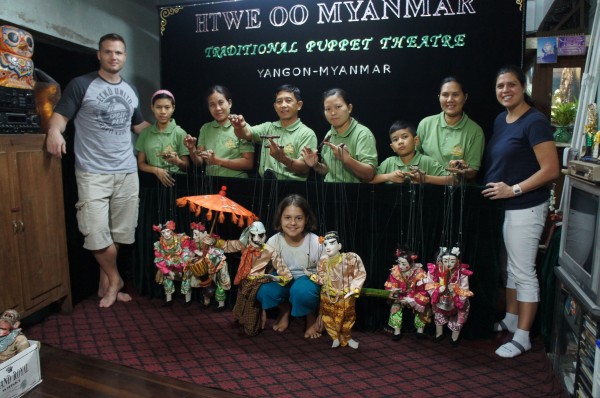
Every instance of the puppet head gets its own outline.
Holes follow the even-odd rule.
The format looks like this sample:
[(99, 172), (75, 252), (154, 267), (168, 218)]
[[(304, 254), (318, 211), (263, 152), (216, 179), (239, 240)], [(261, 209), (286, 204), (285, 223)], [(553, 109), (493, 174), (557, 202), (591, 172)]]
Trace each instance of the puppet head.
[(456, 268), (456, 267), (460, 265), (460, 250), (458, 247), (454, 247), (451, 249), (444, 247), (440, 247), (440, 254), (438, 258), (438, 262), (444, 269), (448, 270), (452, 270)]
[(417, 255), (407, 250), (401, 249), (397, 249), (395, 254), (396, 258), (396, 262), (399, 266), (400, 270), (403, 272), (410, 270), (414, 266), (415, 261), (418, 257)]
[(9, 310), (4, 311), (0, 317), (0, 319), (6, 319), (10, 321), (13, 325), (14, 328), (18, 328), (20, 325), (20, 315), (16, 310), (12, 309), (7, 309)]
[(250, 226), (248, 231), (249, 235), (248, 238), (249, 244), (258, 249), (262, 247), (266, 240), (266, 230), (262, 222), (258, 221), (254, 221)]
[(13, 328), (13, 326), (9, 320), (5, 319), (0, 319), (0, 337), (2, 337), (6, 336), (12, 332)]
[(153, 230), (157, 232), (160, 232), (161, 236), (161, 239), (168, 241), (172, 240), (174, 235), (173, 231), (175, 230), (176, 225), (174, 221), (170, 220), (171, 221), (167, 221), (164, 225), (160, 224), (156, 225), (153, 225)]
[(190, 226), (192, 230), (192, 237), (194, 241), (199, 245), (202, 241), (208, 234), (205, 227), (203, 223), (199, 222), (200, 223), (191, 222)]
[(342, 244), (339, 241), (339, 235), (337, 231), (331, 231), (325, 234), (323, 242), (326, 252), (329, 257), (333, 257), (339, 254), (342, 248)]
[(18, 328), (20, 324), (19, 318), (19, 314), (16, 310), (10, 309), (5, 311), (0, 317), (0, 337), (3, 337), (11, 333), (13, 330)]

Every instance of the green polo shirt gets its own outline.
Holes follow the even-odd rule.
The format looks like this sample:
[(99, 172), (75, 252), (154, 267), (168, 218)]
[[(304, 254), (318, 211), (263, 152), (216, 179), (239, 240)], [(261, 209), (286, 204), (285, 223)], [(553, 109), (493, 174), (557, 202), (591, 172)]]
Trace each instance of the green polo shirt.
[[(410, 172), (410, 166), (416, 166), (427, 175), (438, 176), (445, 176), (450, 174), (441, 164), (429, 156), (420, 154), (421, 153), (416, 152), (413, 158), (406, 165), (399, 156), (391, 156), (384, 160), (377, 168), (377, 174), (387, 174), (396, 171)], [(390, 181), (385, 183), (391, 183)]]
[[(212, 122), (205, 123), (200, 130), (197, 147), (203, 147), (207, 150), (213, 150), (217, 157), (225, 159), (237, 159), (242, 158), (242, 153), (254, 152), (254, 145), (250, 142), (239, 138), (235, 135), (233, 127), (228, 120), (225, 125), (221, 126), (217, 121), (213, 120)], [(212, 176), (248, 178), (247, 172), (238, 170), (234, 170), (218, 165), (206, 165), (206, 171), (207, 175)]]
[(137, 139), (135, 147), (137, 151), (145, 153), (146, 161), (149, 165), (162, 168), (167, 170), (171, 173), (183, 173), (178, 167), (169, 163), (157, 154), (169, 151), (175, 152), (180, 156), (190, 155), (188, 150), (183, 143), (184, 139), (187, 134), (182, 128), (177, 125), (173, 118), (167, 126), (165, 130), (161, 132), (156, 125), (156, 123), (151, 126), (144, 128)]
[(299, 119), (291, 125), (285, 128), (282, 126), (280, 121), (263, 123), (255, 126), (250, 127), (253, 142), (260, 143), (261, 157), (259, 167), (259, 175), (264, 176), (265, 170), (269, 169), (273, 171), (278, 179), (283, 180), (294, 180), (303, 181), (307, 179), (308, 174), (299, 175), (294, 173), (281, 163), (275, 160), (269, 153), (269, 148), (264, 147), (268, 141), (261, 138), (261, 136), (268, 135), (275, 135), (280, 137), (274, 140), (282, 146), (286, 155), (292, 159), (301, 159), (301, 149), (306, 146), (316, 151), (317, 143), (317, 139), (316, 135), (312, 129), (305, 125)]
[[(376, 169), (378, 162), (378, 158), (375, 137), (368, 127), (358, 123), (353, 117), (349, 127), (341, 136), (332, 125), (327, 135), (329, 136), (328, 141), (336, 145), (345, 144), (351, 156), (358, 161), (372, 166)], [(322, 147), (322, 159), (327, 165), (329, 170), (324, 179), (325, 182), (350, 182), (357, 183), (362, 182), (352, 172), (344, 167), (340, 161), (336, 159), (331, 148), (325, 145)]]
[(479, 170), (484, 149), (485, 139), (483, 131), (479, 125), (473, 121), (464, 113), (460, 121), (455, 126), (450, 126), (446, 123), (443, 111), (440, 114), (427, 117), (420, 122), (417, 129), (417, 134), (420, 138), (420, 145), (416, 147), (418, 152), (425, 154), (435, 159), (441, 164), (445, 166), (452, 160), (465, 160), (469, 167), (475, 170)]

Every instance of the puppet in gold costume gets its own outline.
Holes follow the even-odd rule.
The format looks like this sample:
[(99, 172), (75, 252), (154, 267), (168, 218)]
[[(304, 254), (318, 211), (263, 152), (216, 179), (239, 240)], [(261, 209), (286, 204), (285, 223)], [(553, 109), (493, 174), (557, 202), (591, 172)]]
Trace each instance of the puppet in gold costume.
[(339, 241), (339, 236), (337, 232), (333, 231), (327, 233), (324, 237), (324, 244), (326, 255), (322, 256), (317, 267), (317, 273), (309, 276), (312, 281), (322, 286), (320, 296), (320, 303), (322, 322), (329, 336), (333, 339), (332, 348), (336, 348), (340, 346), (349, 346), (354, 349), (358, 348), (359, 343), (351, 338), (351, 331), (356, 319), (355, 302), (366, 279), (366, 271), (361, 258), (355, 252), (340, 253), (342, 245)]

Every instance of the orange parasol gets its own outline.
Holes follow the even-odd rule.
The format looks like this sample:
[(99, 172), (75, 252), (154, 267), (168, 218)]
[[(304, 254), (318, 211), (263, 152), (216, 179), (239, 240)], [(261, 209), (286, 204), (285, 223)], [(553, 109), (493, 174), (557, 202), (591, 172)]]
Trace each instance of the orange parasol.
[[(241, 227), (246, 226), (259, 219), (256, 215), (247, 209), (226, 197), (227, 186), (222, 186), (219, 194), (192, 196), (183, 197), (176, 200), (177, 206), (182, 207), (189, 205), (190, 211), (194, 212), (196, 216), (200, 215), (203, 209), (207, 209), (206, 218), (209, 221), (213, 219), (213, 211), (219, 212), (218, 217), (220, 223), (223, 223), (225, 219), (224, 213), (231, 213), (231, 221)], [(211, 229), (211, 234), (216, 220), (214, 219)]]

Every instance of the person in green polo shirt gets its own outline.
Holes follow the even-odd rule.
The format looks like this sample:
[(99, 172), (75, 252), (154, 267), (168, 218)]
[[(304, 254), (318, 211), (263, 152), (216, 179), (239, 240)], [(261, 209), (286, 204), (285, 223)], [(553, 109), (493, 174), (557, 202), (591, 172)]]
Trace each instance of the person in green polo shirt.
[(445, 167), (450, 167), (452, 172), (463, 174), (466, 179), (471, 180), (475, 178), (480, 167), (485, 143), (485, 138), (482, 128), (467, 116), (463, 109), (464, 105), (468, 98), (468, 94), (463, 85), (457, 78), (451, 76), (443, 79), (440, 86), (439, 101), (443, 112), (424, 118), (417, 127), (417, 134), (420, 140), (417, 151), (433, 158)]
[(159, 181), (166, 187), (173, 187), (176, 181), (171, 174), (184, 173), (189, 165), (189, 152), (183, 143), (187, 134), (172, 118), (175, 108), (175, 100), (173, 94), (166, 90), (159, 90), (151, 97), (151, 108), (156, 119), (154, 124), (142, 130), (136, 142), (135, 148), (138, 152), (137, 157), (137, 162), (139, 170), (149, 173), (155, 174)]
[(405, 121), (395, 121), (389, 129), (390, 139), (391, 140), (390, 147), (398, 155), (389, 157), (380, 164), (377, 169), (377, 174), (370, 183), (374, 184), (383, 183), (403, 183), (409, 181), (413, 183), (426, 183), (438, 185), (443, 185), (452, 184), (454, 180), (453, 176), (438, 162), (429, 156), (416, 152), (415, 147), (419, 143), (419, 138), (416, 134), (414, 126)]
[(252, 170), (254, 162), (254, 145), (250, 142), (235, 135), (233, 126), (229, 120), (230, 111), (232, 104), (232, 98), (228, 88), (221, 85), (216, 85), (209, 88), (206, 97), (209, 111), (214, 120), (205, 124), (201, 127), (198, 139), (188, 134), (184, 142), (190, 153), (190, 157), (195, 165), (206, 164), (206, 174), (210, 176), (248, 178), (247, 170)]
[(283, 85), (276, 89), (274, 108), (280, 119), (275, 122), (268, 122), (253, 126), (248, 125), (242, 115), (230, 115), (230, 121), (238, 138), (260, 143), (261, 153), (258, 170), (261, 177), (268, 178), (273, 177), (279, 180), (296, 180), (303, 181), (307, 179), (310, 168), (306, 164), (302, 158), (301, 150), (305, 147), (316, 149), (317, 145), (317, 137), (313, 130), (302, 123), (298, 115), (303, 105), (300, 91), (297, 87), (290, 85)]
[(353, 107), (348, 95), (343, 89), (335, 88), (323, 92), (323, 109), (325, 117), (331, 125), (330, 130), (326, 133), (321, 154), (322, 161), (318, 159), (317, 152), (308, 147), (303, 150), (303, 155), (306, 163), (318, 173), (325, 176), (324, 182), (349, 182), (353, 183), (368, 182), (374, 177), (378, 161), (375, 137), (371, 131), (351, 116)]

